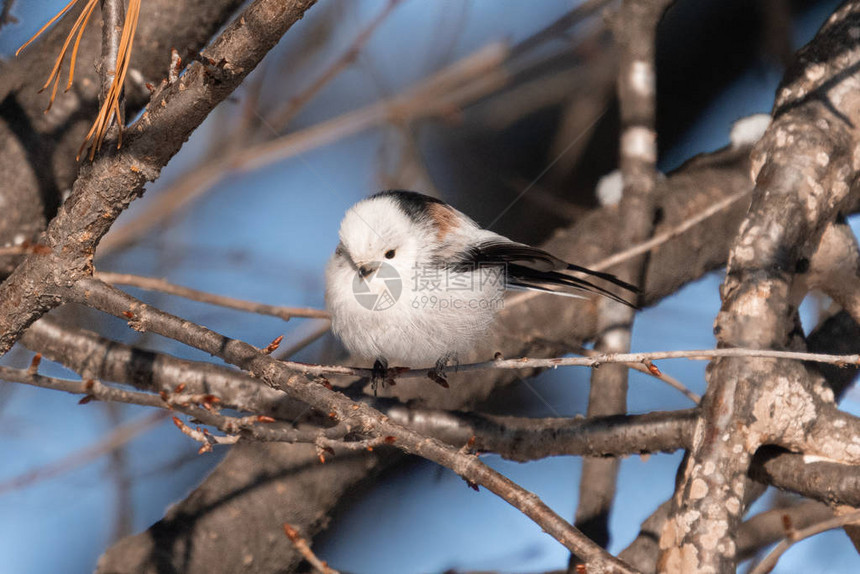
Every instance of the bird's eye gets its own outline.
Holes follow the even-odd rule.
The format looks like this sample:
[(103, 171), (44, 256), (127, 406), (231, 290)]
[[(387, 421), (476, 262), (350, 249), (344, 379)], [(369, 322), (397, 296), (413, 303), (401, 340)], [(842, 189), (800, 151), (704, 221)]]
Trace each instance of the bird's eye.
[(390, 249), (392, 250), (388, 250), (384, 255), (386, 259), (392, 259), (395, 257), (395, 253), (396, 254), (394, 249)]

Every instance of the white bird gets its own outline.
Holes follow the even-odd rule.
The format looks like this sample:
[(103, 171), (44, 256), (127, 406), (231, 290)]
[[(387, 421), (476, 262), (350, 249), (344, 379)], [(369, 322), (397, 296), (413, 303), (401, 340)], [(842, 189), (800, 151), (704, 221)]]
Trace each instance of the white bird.
[(633, 307), (629, 302), (601, 286), (567, 272), (588, 275), (637, 294), (637, 288), (610, 275), (567, 263), (540, 249), (516, 242), (483, 228), (461, 212), (442, 201), (416, 192), (394, 190), (378, 193), (355, 204), (344, 216), (339, 232), (340, 242), (326, 269), (326, 305), (331, 315), (333, 332), (353, 355), (375, 361), (373, 385), (385, 378), (389, 363), (412, 368), (435, 367), (431, 378), (444, 385), (443, 369), (474, 348), (489, 329), (503, 304), (505, 288), (526, 289), (577, 297), (583, 292), (593, 292)]

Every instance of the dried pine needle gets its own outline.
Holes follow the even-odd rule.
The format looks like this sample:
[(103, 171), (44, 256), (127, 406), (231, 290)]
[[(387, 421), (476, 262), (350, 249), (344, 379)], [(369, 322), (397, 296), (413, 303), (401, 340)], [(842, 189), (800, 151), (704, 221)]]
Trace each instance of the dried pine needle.
[[(116, 121), (119, 128), (117, 147), (121, 147), (123, 120), (120, 102), (123, 86), (128, 70), (132, 51), (134, 36), (138, 25), (141, 0), (130, 0), (121, 36), (117, 59), (114, 68), (114, 75), (98, 114), (78, 153), (78, 159), (88, 144), (90, 145), (89, 160), (93, 159), (95, 154), (100, 148), (112, 123)], [(78, 51), (83, 34), (99, 0), (86, 0), (84, 7), (69, 32), (46, 82), (40, 92), (52, 85), (50, 100), (45, 112), (50, 110), (56, 96), (60, 80), (62, 65), (70, 45), (72, 45), (70, 62), (69, 77), (64, 91), (69, 91), (73, 83)], [(81, 0), (71, 0), (64, 8), (53, 17), (16, 51), (16, 56), (35, 40), (77, 4)]]

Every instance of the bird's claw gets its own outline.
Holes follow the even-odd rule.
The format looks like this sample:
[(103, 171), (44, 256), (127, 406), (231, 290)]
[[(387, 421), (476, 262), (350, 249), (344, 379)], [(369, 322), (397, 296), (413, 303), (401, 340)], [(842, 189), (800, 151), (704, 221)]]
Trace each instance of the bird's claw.
[(445, 376), (444, 377), (444, 372), (441, 372), (435, 368), (427, 373), (428, 378), (444, 388), (449, 388), (449, 385)]
[(450, 388), (445, 374), (449, 363), (453, 362), (455, 373), (459, 364), (459, 363), (455, 355), (446, 355), (437, 360), (434, 368), (427, 372), (427, 377), (444, 388)]
[(374, 396), (377, 396), (377, 391), (380, 385), (384, 388), (386, 384), (390, 386), (394, 386), (397, 384), (393, 376), (399, 372), (398, 368), (389, 369), (387, 360), (383, 359), (377, 359), (374, 363), (371, 374), (370, 383)]

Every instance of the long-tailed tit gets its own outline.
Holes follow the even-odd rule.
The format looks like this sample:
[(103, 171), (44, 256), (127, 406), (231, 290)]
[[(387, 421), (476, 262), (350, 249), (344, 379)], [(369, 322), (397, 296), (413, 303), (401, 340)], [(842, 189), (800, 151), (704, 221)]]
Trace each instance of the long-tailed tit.
[[(632, 306), (629, 302), (596, 283), (600, 280), (636, 294), (637, 288), (612, 276), (567, 263), (542, 250), (517, 242), (482, 228), (464, 214), (438, 199), (410, 191), (383, 191), (357, 203), (345, 215), (339, 231), (340, 242), (326, 269), (326, 303), (332, 318), (332, 329), (352, 354), (375, 361), (374, 369), (381, 377), (390, 363), (414, 368), (434, 366), (439, 375), (430, 378), (442, 383), (441, 371), (460, 355), (472, 350), (490, 328), (498, 310), (502, 308), (505, 289), (526, 289), (576, 297), (589, 291)], [(590, 281), (583, 278), (583, 274), (597, 279)]]

